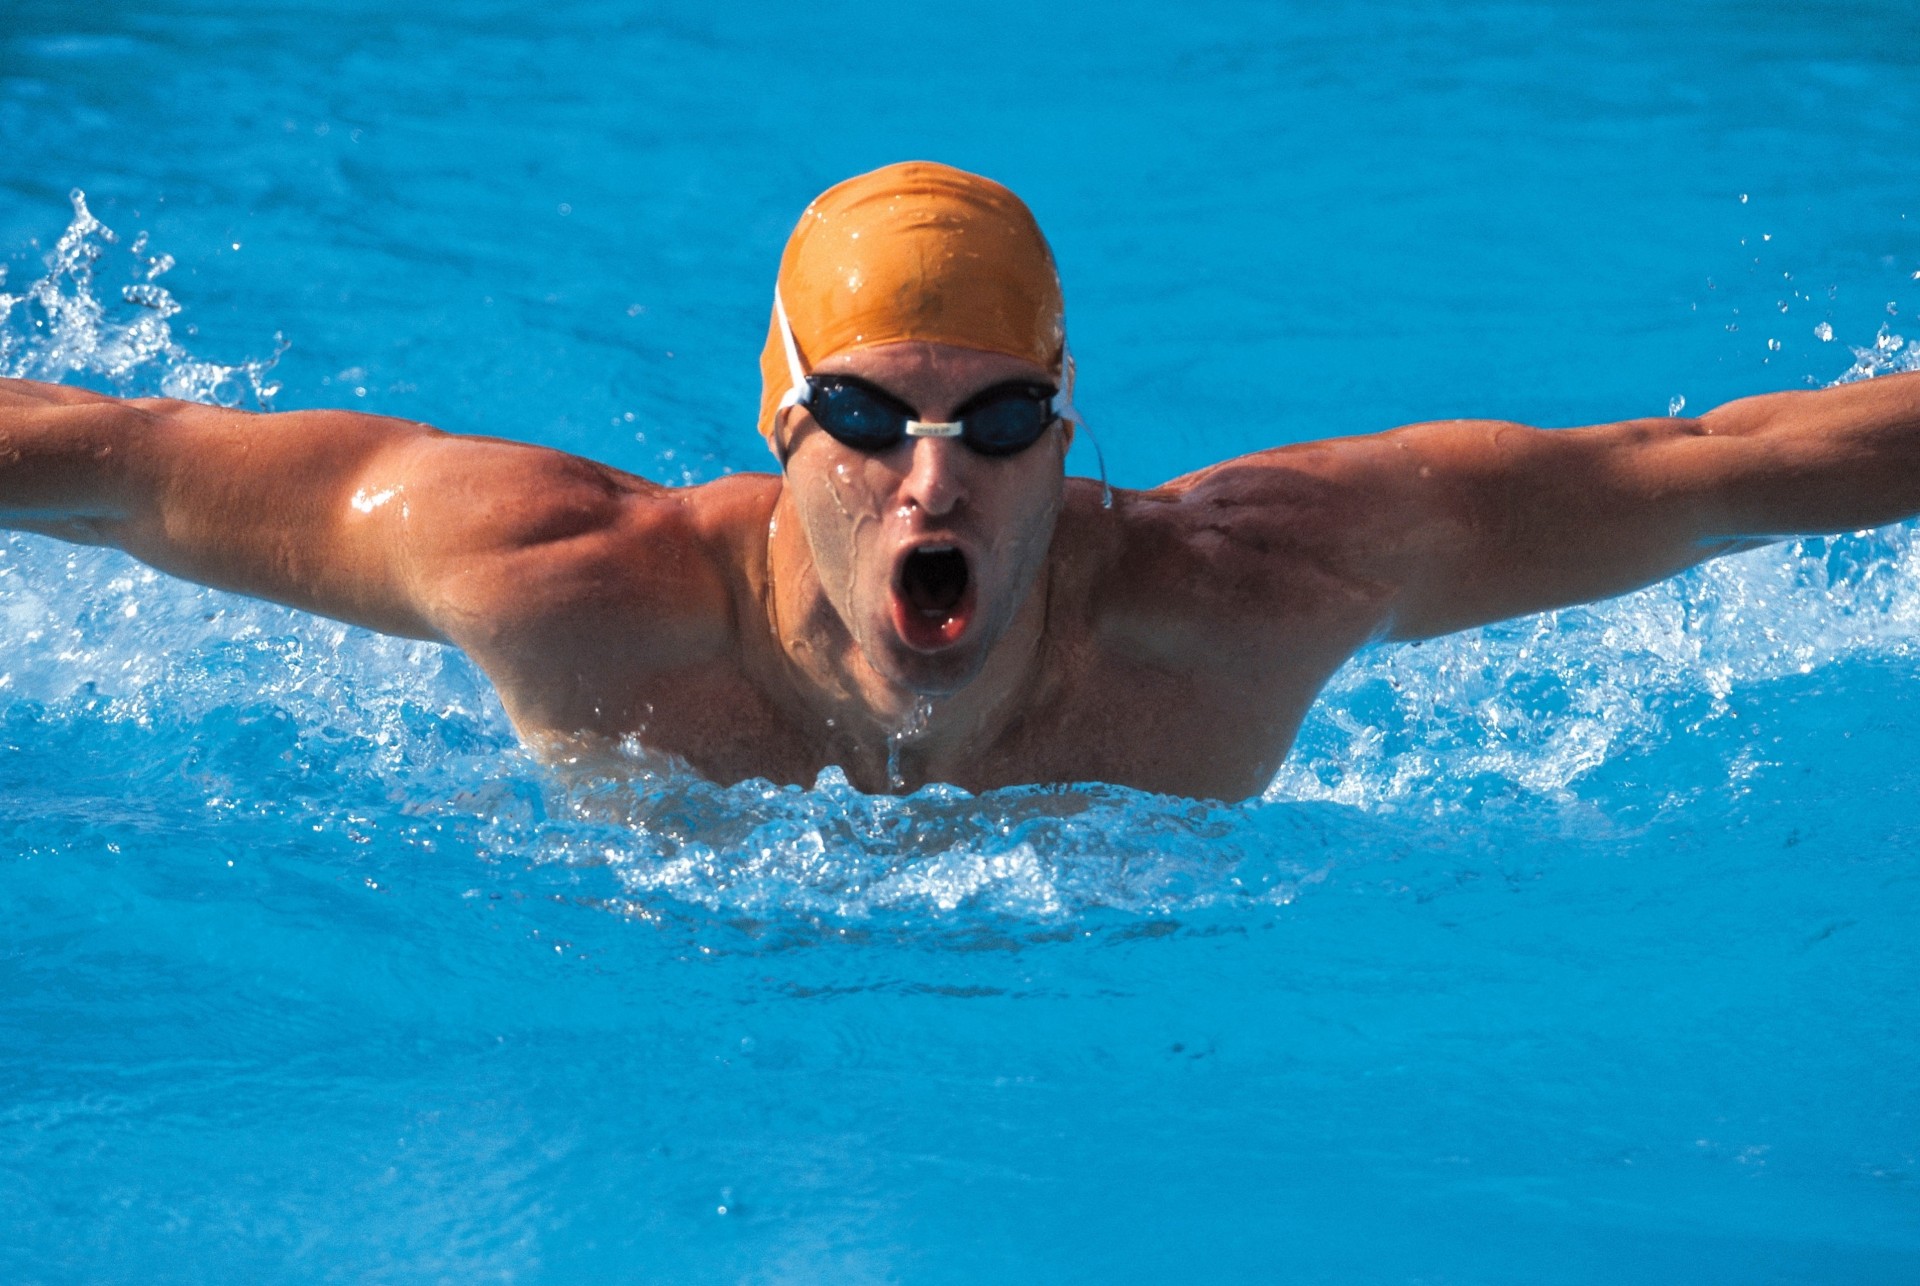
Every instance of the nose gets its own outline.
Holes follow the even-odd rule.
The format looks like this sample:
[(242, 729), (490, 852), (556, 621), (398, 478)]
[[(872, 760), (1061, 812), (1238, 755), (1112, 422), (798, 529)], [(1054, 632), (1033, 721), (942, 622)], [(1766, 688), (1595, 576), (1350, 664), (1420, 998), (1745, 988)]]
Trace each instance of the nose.
[(902, 482), (902, 500), (915, 506), (930, 517), (945, 516), (966, 501), (964, 447), (952, 439), (920, 438), (913, 440), (909, 470)]

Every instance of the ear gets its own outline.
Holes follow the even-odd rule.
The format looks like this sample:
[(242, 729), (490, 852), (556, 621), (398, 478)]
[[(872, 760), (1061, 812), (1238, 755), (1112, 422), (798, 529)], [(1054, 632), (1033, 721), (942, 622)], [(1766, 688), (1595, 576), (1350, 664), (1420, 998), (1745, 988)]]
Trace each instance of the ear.
[(781, 471), (785, 471), (791, 451), (787, 433), (789, 417), (795, 408), (786, 405), (776, 411), (770, 430), (765, 439), (769, 449), (779, 463)]

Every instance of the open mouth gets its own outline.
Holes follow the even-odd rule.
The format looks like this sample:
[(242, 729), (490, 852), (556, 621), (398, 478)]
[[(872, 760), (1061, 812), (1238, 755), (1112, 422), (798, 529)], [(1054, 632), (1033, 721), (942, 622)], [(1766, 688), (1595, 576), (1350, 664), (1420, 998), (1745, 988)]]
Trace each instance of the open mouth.
[(962, 634), (971, 615), (973, 601), (971, 573), (965, 553), (951, 545), (926, 545), (909, 552), (901, 565), (895, 593), (895, 620), (903, 639), (916, 648), (929, 650), (950, 644)]

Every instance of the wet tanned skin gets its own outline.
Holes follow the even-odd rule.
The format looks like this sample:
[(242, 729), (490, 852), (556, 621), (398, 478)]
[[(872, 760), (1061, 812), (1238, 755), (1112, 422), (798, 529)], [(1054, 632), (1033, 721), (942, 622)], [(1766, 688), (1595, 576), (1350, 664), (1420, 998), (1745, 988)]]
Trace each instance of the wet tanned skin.
[[(940, 779), (976, 790), (1023, 782), (1099, 780), (1188, 795), (1243, 798), (1270, 780), (1317, 690), (1354, 650), (1375, 639), (1416, 639), (1639, 587), (1714, 555), (1787, 534), (1869, 527), (1920, 511), (1920, 375), (1744, 399), (1694, 419), (1657, 419), (1551, 432), (1495, 421), (1453, 421), (1264, 451), (1101, 505), (1097, 484), (1063, 477), (1064, 428), (1013, 458), (978, 457), (955, 440), (921, 439), (869, 456), (836, 443), (796, 407), (777, 426), (790, 454), (785, 476), (749, 475), (676, 490), (559, 452), (341, 411), (258, 415), (161, 400), (122, 401), (63, 387), (0, 380), (0, 523), (80, 542), (115, 545), (165, 571), (383, 630), (463, 647), (489, 675), (527, 741), (555, 756), (599, 753), (631, 735), (723, 782), (757, 776), (805, 784), (836, 763), (863, 789), (887, 790), (888, 734), (926, 714), (898, 757), (904, 786)], [(916, 342), (856, 351), (821, 366), (873, 382), (937, 421), (981, 390), (1011, 379), (1051, 380), (1019, 359)], [(896, 601), (905, 553), (922, 545), (965, 554), (967, 595), (937, 646), (902, 637)], [(915, 566), (951, 569), (951, 552)]]

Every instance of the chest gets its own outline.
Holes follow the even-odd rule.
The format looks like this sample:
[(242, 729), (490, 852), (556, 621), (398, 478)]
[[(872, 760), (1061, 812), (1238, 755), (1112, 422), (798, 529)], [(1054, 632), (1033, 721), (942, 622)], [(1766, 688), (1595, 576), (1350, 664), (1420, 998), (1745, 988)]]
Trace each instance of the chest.
[(1272, 668), (1253, 674), (1158, 665), (1119, 653), (1081, 649), (1057, 661), (1043, 689), (977, 733), (957, 737), (857, 734), (825, 717), (807, 715), (799, 695), (727, 658), (624, 681), (607, 675), (560, 717), (537, 720), (554, 731), (584, 729), (611, 740), (634, 735), (649, 749), (678, 756), (703, 775), (723, 783), (763, 777), (782, 784), (810, 785), (826, 767), (840, 766), (857, 787), (878, 793), (942, 780), (976, 792), (1019, 784), (1100, 781), (1171, 794), (1237, 799), (1259, 791), (1278, 769), (1323, 676)]

